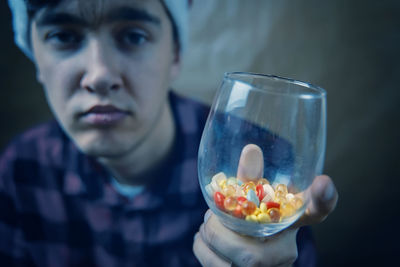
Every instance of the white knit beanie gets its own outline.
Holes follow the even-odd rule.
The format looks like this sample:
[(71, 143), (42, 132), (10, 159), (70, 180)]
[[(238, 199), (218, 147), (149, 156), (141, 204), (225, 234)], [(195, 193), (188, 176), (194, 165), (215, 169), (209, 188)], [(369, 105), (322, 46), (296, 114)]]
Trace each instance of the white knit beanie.
[[(17, 46), (24, 52), (26, 56), (33, 60), (32, 52), (29, 45), (28, 34), (29, 21), (26, 0), (7, 0), (12, 13), (14, 36), (14, 40)], [(161, 0), (164, 2), (170, 13), (177, 30), (179, 45), (180, 43), (180, 52), (182, 52), (186, 46), (187, 42), (188, 30), (188, 6), (189, 8), (188, 0)]]

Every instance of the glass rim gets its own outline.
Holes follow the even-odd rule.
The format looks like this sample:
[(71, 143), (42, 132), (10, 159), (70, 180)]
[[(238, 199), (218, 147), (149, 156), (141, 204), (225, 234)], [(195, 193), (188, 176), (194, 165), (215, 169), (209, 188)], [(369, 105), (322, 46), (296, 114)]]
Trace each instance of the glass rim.
[[(266, 78), (271, 79), (290, 84), (294, 84), (311, 89), (315, 93), (309, 94), (299, 93), (295, 95), (307, 95), (307, 98), (318, 98), (325, 97), (327, 93), (326, 90), (321, 87), (314, 85), (310, 83), (290, 78), (269, 74), (265, 74), (249, 72), (224, 72), (224, 79), (228, 79), (232, 81), (239, 81), (248, 85), (257, 90), (265, 91), (265, 88), (260, 88), (250, 83), (240, 79), (235, 79), (234, 77), (244, 76), (251, 77)], [(275, 91), (276, 94), (291, 95), (287, 93), (281, 92), (278, 93)]]

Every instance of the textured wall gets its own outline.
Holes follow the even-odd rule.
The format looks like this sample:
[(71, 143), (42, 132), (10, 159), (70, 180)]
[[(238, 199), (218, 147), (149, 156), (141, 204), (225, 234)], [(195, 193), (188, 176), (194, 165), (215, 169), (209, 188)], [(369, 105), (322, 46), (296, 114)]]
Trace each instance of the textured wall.
[[(175, 87), (179, 91), (205, 101), (210, 101), (225, 71), (249, 71), (276, 74), (310, 82), (324, 87), (328, 93), (328, 139), (325, 172), (331, 175), (337, 185), (340, 195), (337, 210), (323, 223), (314, 227), (320, 258), (321, 266), (364, 265), (385, 265), (393, 260), (398, 249), (399, 232), (398, 227), (399, 212), (398, 203), (400, 180), (399, 140), (400, 88), (396, 83), (400, 76), (400, 2), (395, 0), (368, 1), (354, 0), (314, 1), (217, 0), (196, 0), (192, 10), (192, 43), (186, 52), (181, 79), (176, 82)], [(35, 80), (34, 66), (13, 46), (9, 12), (5, 1), (0, 1), (1, 60), (0, 121), (1, 128), (0, 145), (2, 149), (10, 138), (27, 127), (51, 117), (41, 89)]]
[[(397, 202), (400, 191), (400, 159), (398, 155), (400, 131), (400, 89), (397, 83), (400, 76), (400, 1), (381, 1), (342, 0), (328, 1), (261, 1), (206, 0), (194, 2), (192, 22), (193, 29), (192, 44), (187, 52), (182, 76), (176, 83), (176, 88), (183, 93), (194, 96), (203, 101), (209, 102), (220, 82), (225, 71), (249, 71), (280, 75), (310, 82), (325, 88), (328, 93), (328, 134), (325, 172), (333, 178), (338, 188), (340, 196), (336, 211), (323, 223), (314, 227), (319, 253), (321, 266), (341, 266), (345, 265), (364, 266), (384, 266), (394, 260), (400, 236), (398, 228), (399, 210)], [(214, 8), (204, 8), (209, 2)]]

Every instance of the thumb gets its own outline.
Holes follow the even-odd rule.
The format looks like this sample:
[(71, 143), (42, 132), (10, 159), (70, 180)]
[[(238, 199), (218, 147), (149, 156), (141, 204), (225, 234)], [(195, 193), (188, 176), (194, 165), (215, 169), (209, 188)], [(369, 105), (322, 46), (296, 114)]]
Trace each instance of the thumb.
[(237, 178), (242, 181), (245, 182), (258, 179), (263, 177), (264, 166), (263, 155), (262, 151), (260, 147), (254, 144), (247, 144), (242, 150), (241, 155), (239, 161), (237, 173)]

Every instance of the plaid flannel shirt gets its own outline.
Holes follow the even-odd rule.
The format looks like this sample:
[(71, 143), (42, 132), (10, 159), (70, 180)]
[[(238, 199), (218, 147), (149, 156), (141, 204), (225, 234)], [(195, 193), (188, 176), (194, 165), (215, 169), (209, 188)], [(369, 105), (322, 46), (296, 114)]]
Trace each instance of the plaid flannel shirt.
[[(96, 160), (81, 153), (55, 121), (40, 125), (17, 137), (5, 150), (0, 159), (0, 266), (195, 266), (199, 265), (192, 251), (193, 236), (203, 221), (203, 216), (207, 208), (199, 187), (197, 176), (197, 151), (208, 111), (208, 107), (170, 92), (170, 100), (176, 124), (177, 135), (173, 151), (166, 162), (152, 174), (159, 176), (156, 183), (148, 187), (132, 199), (128, 199), (116, 191), (110, 182), (111, 176)], [(302, 266), (315, 266), (315, 251), (309, 229), (299, 229), (298, 238), (299, 257), (295, 265)]]

